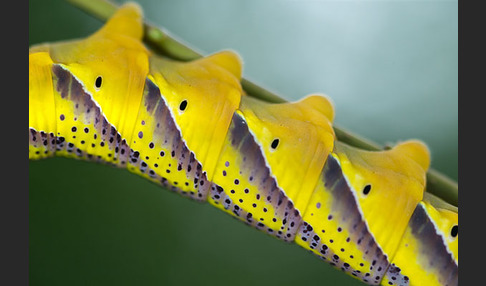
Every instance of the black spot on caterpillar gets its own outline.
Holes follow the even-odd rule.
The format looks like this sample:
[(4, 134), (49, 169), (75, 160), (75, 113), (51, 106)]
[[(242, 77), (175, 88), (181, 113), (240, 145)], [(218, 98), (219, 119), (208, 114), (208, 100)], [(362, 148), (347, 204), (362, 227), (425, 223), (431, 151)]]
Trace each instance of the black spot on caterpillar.
[(271, 147), (272, 149), (276, 149), (279, 143), (279, 139), (274, 139), (272, 142)]
[(183, 100), (180, 105), (179, 107), (180, 111), (184, 111), (187, 107), (187, 100)]
[[(182, 135), (179, 136), (175, 135), (175, 137), (169, 137), (161, 139), (160, 138), (156, 138), (157, 140), (150, 141), (144, 142), (139, 142), (139, 140), (144, 140), (147, 136), (151, 136), (151, 134), (156, 134), (156, 131), (151, 132), (147, 132), (146, 130), (138, 130), (138, 129), (132, 134), (136, 134), (135, 138), (137, 142), (134, 143), (139, 144), (145, 143), (150, 149), (150, 146), (154, 146), (153, 148), (158, 150), (160, 154), (161, 153), (165, 151), (166, 153), (171, 155), (171, 157), (181, 159), (181, 164), (176, 164), (172, 163), (172, 166), (168, 166), (169, 163), (165, 164), (172, 169), (168, 169), (173, 173), (175, 172), (175, 170), (179, 169), (178, 166), (182, 166), (181, 170), (186, 170), (191, 169), (189, 172), (197, 168), (198, 167), (195, 168), (188, 167), (192, 165), (188, 164), (184, 165), (184, 160), (182, 160), (184, 156), (190, 156), (194, 157), (192, 162), (199, 162), (196, 159), (201, 156), (200, 153), (196, 152), (191, 152), (193, 151), (187, 144), (184, 148), (184, 144), (180, 143), (181, 141), (180, 139), (184, 139), (184, 131), (182, 131)], [(157, 164), (158, 163), (148, 162), (154, 157), (150, 154), (145, 155), (145, 153), (140, 150), (133, 148), (131, 141), (133, 140), (128, 140), (128, 138), (124, 138), (126, 137), (123, 135), (127, 133), (119, 131), (119, 123), (118, 123), (111, 119), (111, 118), (115, 118), (110, 115), (109, 117), (108, 114), (104, 114), (106, 121), (107, 126), (106, 130), (110, 130), (110, 127), (114, 127), (116, 129), (116, 133), (114, 134), (120, 134), (120, 135), (122, 139), (126, 139), (125, 142), (128, 142), (127, 145), (128, 146), (134, 150), (129, 152), (131, 153), (130, 158), (136, 161), (132, 163), (139, 163), (139, 165), (136, 165), (130, 166), (132, 169), (132, 171), (141, 172), (139, 173), (147, 174), (151, 172), (152, 170), (153, 174), (158, 174), (155, 170), (155, 164)], [(274, 188), (274, 191), (268, 191), (269, 196), (265, 196), (271, 198), (267, 201), (270, 201), (278, 206), (284, 206), (285, 204), (284, 199), (289, 195), (285, 194), (284, 193), (282, 197), (282, 191), (286, 191), (279, 187), (279, 181), (282, 178), (276, 177), (276, 181), (272, 182), (271, 177), (273, 176), (272, 174), (272, 170), (271, 166), (269, 167), (267, 171), (266, 169), (262, 167), (264, 171), (264, 175), (263, 175), (259, 178), (257, 182), (262, 186), (263, 186), (262, 190), (267, 190), (267, 188), (271, 188), (270, 189)], [(97, 158), (101, 161), (106, 161), (110, 162), (109, 156), (110, 157), (114, 157), (115, 154), (120, 154), (121, 154), (121, 150), (117, 153), (116, 148), (118, 146), (113, 146), (115, 147), (112, 153), (112, 149), (108, 148), (104, 154), (98, 154), (96, 149), (93, 149), (94, 152), (89, 153), (89, 151), (86, 151), (87, 153), (86, 156), (102, 156)], [(272, 222), (274, 218), (278, 223), (282, 223), (284, 226), (284, 230), (280, 229), (280, 237), (286, 237), (287, 235), (288, 234), (293, 235), (290, 233), (285, 233), (285, 232), (290, 230), (285, 229), (285, 225), (289, 223), (288, 222), (287, 218), (289, 214), (285, 215), (285, 208), (275, 211), (274, 209), (274, 213), (280, 213), (278, 214), (282, 217), (272, 217)], [(163, 122), (158, 122), (152, 126), (156, 130), (156, 125), (159, 124), (159, 129), (162, 128), (168, 129), (165, 127), (169, 126), (173, 126), (175, 128), (167, 128), (171, 130), (175, 130), (178, 128), (183, 128), (178, 125), (177, 126), (177, 121), (173, 119), (172, 121), (168, 120), (170, 119), (170, 113), (169, 111), (165, 111), (166, 113), (167, 119), (165, 124), (160, 124)], [(112, 139), (110, 143), (110, 139), (109, 137), (101, 139), (98, 136), (97, 140), (100, 140), (96, 146), (106, 147), (114, 147), (109, 145), (107, 144), (117, 141)], [(67, 112), (62, 115), (66, 116), (71, 117), (71, 120), (78, 122), (79, 122), (80, 118), (79, 114), (83, 114), (84, 113), (79, 113), (77, 117), (74, 111), (71, 113)], [(259, 194), (254, 192), (256, 191), (255, 190), (251, 188), (245, 188), (243, 191), (244, 194), (253, 194), (255, 198), (254, 200), (257, 200), (255, 196)], [(236, 200), (231, 200), (231, 198), (229, 198), (229, 202), (234, 205), (232, 205), (228, 204), (228, 210), (234, 211), (232, 210), (236, 207), (238, 207), (241, 211), (241, 207), (237, 204), (232, 203)], [(250, 161), (255, 163), (255, 166), (257, 166), (256, 161), (249, 156), (243, 156), (242, 155), (241, 160), (246, 162)], [(175, 179), (171, 181), (167, 181), (167, 178), (165, 178), (168, 185), (167, 186), (179, 185), (182, 183)], [(262, 166), (266, 163), (265, 160), (267, 160), (263, 151), (259, 150), (262, 154), (262, 156), (259, 156), (261, 162)], [(76, 145), (76, 144), (72, 142), (68, 142), (72, 144), (72, 145), (66, 144), (71, 147), (74, 151), (77, 145), (82, 145), (81, 141), (83, 140), (79, 139), (79, 144)], [(241, 148), (241, 141), (234, 140), (236, 141), (232, 142), (231, 143), (236, 147)], [(258, 137), (257, 139), (253, 138), (253, 140), (257, 145), (258, 146), (264, 146), (263, 142), (258, 142)], [(108, 108), (108, 105), (103, 104), (99, 103), (100, 106), (102, 111)], [(338, 262), (343, 259), (344, 255), (338, 255), (338, 259), (337, 259), (333, 256), (332, 256), (334, 260), (337, 260)], [(345, 262), (341, 265), (346, 268), (351, 267), (350, 263)], [(140, 120), (140, 125), (145, 126), (149, 125), (150, 120), (146, 120), (144, 121), (148, 124), (142, 125), (143, 120)], [(258, 174), (248, 174), (248, 178), (249, 178), (253, 175), (253, 178), (258, 178)], [(194, 177), (190, 177), (190, 178), (194, 178), (193, 182), (194, 186), (202, 181), (195, 182), (195, 180), (199, 178)], [(181, 191), (182, 190), (173, 189), (190, 196), (190, 191), (185, 192)], [(225, 187), (223, 193), (232, 193), (229, 191), (234, 189), (227, 189)], [(259, 206), (258, 202), (259, 201), (255, 202), (252, 201), (251, 205), (254, 209), (253, 205)], [(230, 160), (224, 162), (230, 162), (230, 164), (228, 165), (232, 166), (237, 163), (234, 162)], [(77, 132), (78, 134), (80, 130), (84, 130), (78, 126), (72, 126), (77, 128)], [(269, 228), (278, 234), (278, 231), (274, 231), (277, 229), (282, 227), (280, 226), (276, 228)], [(263, 148), (261, 147), (252, 147), (255, 153), (256, 152), (258, 151), (258, 148)], [(96, 143), (94, 138), (89, 141), (85, 141), (85, 142), (92, 143)], [(204, 163), (201, 168), (199, 167), (202, 171), (206, 170), (205, 165)], [(229, 174), (234, 170), (230, 169), (226, 169), (225, 171)], [(287, 208), (290, 209), (296, 207), (292, 204), (290, 207), (287, 203)], [(251, 137), (251, 136), (247, 135), (245, 135), (247, 139), (245, 140), (250, 141)], [(257, 223), (257, 228), (265, 224), (263, 222), (258, 224)], [(165, 110), (161, 109), (160, 108), (159, 114), (163, 114)], [(149, 166), (153, 169), (144, 169), (145, 165)], [(159, 102), (155, 103), (159, 106), (163, 106), (161, 102)], [(335, 219), (341, 216), (335, 214), (333, 219)], [(344, 253), (345, 252), (347, 251), (347, 248), (339, 248), (338, 251), (341, 251), (341, 249), (345, 249)], [(224, 149), (232, 144), (226, 144), (225, 142)], [(204, 186), (206, 184), (207, 180), (202, 180)], [(170, 106), (170, 102), (166, 102), (166, 106)], [(230, 177), (234, 185), (234, 177)], [(307, 208), (311, 207), (311, 203), (307, 204)], [(161, 131), (159, 130), (160, 133), (166, 134), (165, 131)], [(103, 135), (105, 135), (109, 134), (108, 132), (104, 133), (101, 131)], [(137, 114), (138, 115), (133, 115), (133, 117), (137, 117), (138, 120), (139, 115)], [(242, 116), (241, 122), (242, 122), (246, 121), (245, 120)], [(161, 150), (161, 145), (163, 145), (165, 149)], [(84, 152), (85, 150), (81, 148), (78, 149), (83, 152)], [(339, 227), (338, 225), (335, 231), (338, 232)], [(164, 181), (164, 178), (160, 178), (159, 177), (160, 181)], [(253, 213), (250, 213), (252, 218), (254, 218), (254, 217)], [(82, 87), (84, 85), (81, 80), (80, 82)], [(275, 153), (278, 156), (282, 154), (278, 153), (279, 152)], [(323, 203), (321, 203), (321, 207), (325, 207)], [(272, 146), (272, 144), (268, 144), (265, 146)], [(136, 123), (135, 121), (134, 126), (137, 126), (137, 121)], [(143, 136), (138, 136), (138, 134), (143, 134)], [(269, 178), (265, 179), (265, 174)], [(373, 185), (373, 190), (375, 190), (375, 185)], [(145, 84), (145, 88), (146, 87), (150, 84)], [(95, 102), (92, 106), (96, 106)], [(91, 126), (88, 130), (92, 130)], [(59, 153), (59, 155), (63, 155), (65, 154)], [(235, 190), (235, 194), (236, 194), (238, 190)], [(312, 229), (316, 229), (315, 225)], [(159, 93), (158, 97), (162, 96)], [(334, 240), (333, 243), (336, 243), (336, 240)], [(358, 275), (357, 272), (353, 272), (357, 275)], [(196, 163), (196, 167), (201, 165), (198, 165)], [(173, 106), (177, 108), (177, 105)], [(98, 120), (102, 121), (104, 120), (100, 119)], [(250, 130), (252, 130), (252, 127), (250, 127)], [(73, 136), (77, 136), (77, 134), (75, 135), (71, 135)], [(146, 157), (150, 157), (147, 160)], [(162, 167), (161, 166), (160, 163), (158, 166)], [(244, 191), (248, 189), (248, 192)], [(295, 216), (299, 215), (299, 214), (295, 214)], [(312, 245), (308, 246), (312, 248)], [(330, 263), (336, 263), (334, 261)], [(284, 145), (280, 145), (279, 147), (283, 146)], [(137, 111), (140, 112), (141, 109)], [(172, 108), (172, 114), (173, 112), (174, 108), (173, 110)], [(76, 118), (78, 120), (73, 120)], [(139, 156), (134, 155), (139, 154)], [(268, 185), (269, 187), (264, 187)], [(288, 142), (286, 141), (281, 141), (284, 142)], [(263, 211), (263, 208), (260, 210)], [(131, 114), (135, 114), (137, 113), (133, 113)], [(61, 138), (65, 138), (64, 136)], [(158, 143), (156, 142), (158, 139)], [(181, 147), (177, 146), (181, 145)], [(278, 148), (279, 150), (280, 152), (280, 148)], [(82, 152), (78, 152), (76, 153), (80, 153)], [(197, 185), (197, 189), (199, 188)], [(71, 138), (68, 139), (72, 140)], [(220, 162), (223, 163), (223, 161)], [(170, 108), (172, 107), (167, 107)], [(90, 134), (93, 135), (95, 134)], [(77, 138), (72, 138), (75, 139)], [(176, 149), (179, 148), (181, 149)], [(149, 164), (152, 163), (154, 164)], [(166, 167), (165, 165), (164, 168)], [(262, 218), (264, 217), (259, 217)]]
[(458, 225), (454, 225), (451, 230), (451, 235), (452, 237), (456, 237), (458, 234)]
[(102, 84), (102, 77), (100, 76), (98, 76), (95, 81), (95, 87), (96, 89), (100, 89)]

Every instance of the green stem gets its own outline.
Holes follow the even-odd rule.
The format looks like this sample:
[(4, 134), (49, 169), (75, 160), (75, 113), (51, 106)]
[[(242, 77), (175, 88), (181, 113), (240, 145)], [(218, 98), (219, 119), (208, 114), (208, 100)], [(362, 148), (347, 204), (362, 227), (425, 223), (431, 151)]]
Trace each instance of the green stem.
[[(202, 57), (202, 54), (191, 48), (186, 44), (172, 36), (168, 32), (145, 21), (144, 26), (145, 31), (143, 40), (151, 49), (160, 54), (176, 60), (187, 61), (196, 59)], [(457, 183), (434, 169), (430, 169), (427, 174), (427, 180), (426, 191), (455, 206), (458, 206), (458, 187)], [(117, 10), (117, 5), (105, 0), (66, 0), (69, 2), (101, 20), (105, 21)], [(352, 146), (372, 151), (377, 150), (381, 150), (384, 148), (376, 143), (335, 126), (334, 129), (338, 140)], [(277, 103), (281, 103), (286, 101), (274, 93), (248, 80), (243, 78), (241, 82), (243, 88), (248, 95), (268, 102)]]

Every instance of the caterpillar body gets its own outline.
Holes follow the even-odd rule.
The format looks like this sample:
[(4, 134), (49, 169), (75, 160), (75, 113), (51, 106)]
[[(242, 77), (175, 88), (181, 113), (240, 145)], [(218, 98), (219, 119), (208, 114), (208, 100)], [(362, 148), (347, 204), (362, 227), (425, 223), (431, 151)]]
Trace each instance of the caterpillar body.
[(234, 52), (224, 51), (186, 64), (152, 54), (141, 42), (143, 33), (141, 8), (130, 3), (122, 6), (104, 27), (86, 39), (34, 46), (29, 51), (29, 158), (33, 160), (58, 156), (101, 162), (126, 169), (182, 195), (200, 201), (205, 201), (249, 225), (281, 240), (298, 244), (339, 269), (371, 285), (458, 285), (458, 214), (437, 204), (424, 195), (425, 175), (430, 163), (429, 152), (425, 144), (416, 140), (405, 141), (386, 151), (374, 152), (361, 150), (336, 141), (332, 126), (334, 111), (330, 99), (322, 95), (310, 95), (297, 102), (278, 104), (266, 103), (245, 95), (241, 87), (241, 61)]

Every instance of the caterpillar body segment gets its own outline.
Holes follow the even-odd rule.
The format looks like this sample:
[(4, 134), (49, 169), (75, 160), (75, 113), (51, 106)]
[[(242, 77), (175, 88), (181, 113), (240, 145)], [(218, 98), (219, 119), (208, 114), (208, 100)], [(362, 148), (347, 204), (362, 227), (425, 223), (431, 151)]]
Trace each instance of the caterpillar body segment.
[(325, 97), (317, 95), (312, 95), (294, 103), (270, 104), (248, 97), (243, 97), (240, 109), (241, 113), (252, 135), (262, 151), (266, 162), (277, 185), (289, 199), (298, 211), (303, 215), (320, 173), (327, 157), (332, 150), (335, 138), (334, 132), (332, 128), (332, 114), (327, 113), (308, 105), (308, 102), (314, 102), (316, 106), (332, 110), (332, 106), (329, 100)]
[[(416, 206), (422, 199), (425, 186), (425, 172), (429, 166), (428, 162), (421, 166), (428, 158), (428, 149), (423, 143), (415, 141), (406, 141), (389, 150), (378, 152), (368, 152), (338, 143), (336, 145), (335, 152), (348, 185), (357, 199), (360, 210), (368, 223), (371, 232), (380, 244), (385, 254), (392, 255), (400, 240), (400, 235), (404, 230)], [(419, 163), (415, 160), (417, 156)], [(426, 158), (422, 158), (425, 154)]]
[[(421, 200), (425, 181), (425, 169), (413, 160), (404, 150), (411, 150), (403, 145), (420, 144), (413, 141), (403, 143), (390, 150), (378, 152), (370, 152), (361, 150), (336, 142), (333, 151), (329, 156), (323, 169), (302, 224), (296, 243), (310, 250), (332, 264), (369, 284), (379, 284), (387, 269), (416, 204)], [(421, 149), (421, 154), (427, 154), (425, 145), (421, 144)]]
[[(308, 116), (307, 111), (302, 109), (302, 103), (288, 104), (269, 104), (243, 96), (241, 106), (233, 116), (214, 176), (209, 202), (255, 227), (285, 241), (292, 241), (296, 234), (309, 199), (314, 189), (319, 174), (332, 147), (334, 136), (329, 118), (321, 112), (320, 117), (314, 124), (303, 120)], [(326, 105), (330, 103), (322, 96), (320, 103)]]
[[(423, 285), (458, 285), (458, 213), (448, 209), (444, 209), (439, 206), (435, 206), (426, 199), (418, 204), (408, 224), (396, 253), (392, 264), (383, 280), (383, 285), (407, 285), (410, 279), (417, 279)], [(398, 273), (402, 274), (402, 279), (397, 278)]]
[[(182, 63), (154, 56), (150, 57), (150, 76), (161, 93), (157, 96), (163, 98), (167, 105), (187, 147), (192, 151), (200, 164), (204, 166), (204, 170), (208, 178), (212, 178), (223, 143), (234, 112), (240, 104), (242, 89), (240, 84), (241, 64), (239, 57), (235, 53), (225, 51), (188, 63)], [(152, 102), (144, 102), (149, 110)], [(145, 120), (154, 120), (149, 117)]]
[[(53, 84), (51, 68), (53, 64), (52, 60), (47, 53), (34, 53), (29, 55), (29, 125), (30, 129), (29, 136), (29, 159), (36, 159), (49, 157), (55, 154), (56, 142), (51, 140), (56, 140), (57, 128), (57, 121), (55, 116), (56, 110), (56, 106), (54, 102), (53, 91)], [(50, 132), (43, 131), (37, 135), (37, 130), (49, 130)]]
[(183, 63), (153, 55), (141, 42), (143, 34), (141, 9), (135, 4), (126, 4), (97, 32), (88, 38), (69, 42), (35, 46), (29, 52), (29, 159), (38, 159), (54, 155), (97, 161), (124, 168), (176, 192), (199, 201), (205, 201), (251, 226), (287, 242), (294, 242), (347, 273), (371, 285), (426, 285), (457, 285), (457, 212), (442, 208), (424, 198), (425, 175), (430, 163), (429, 151), (423, 143), (415, 140), (406, 141), (387, 151), (369, 152), (337, 142), (332, 126), (334, 111), (330, 98), (320, 95), (311, 95), (295, 103), (270, 104), (245, 96), (240, 84), (242, 69), (241, 58), (231, 51), (225, 51), (191, 62)]
[[(46, 145), (36, 144), (29, 149), (33, 158), (42, 154), (48, 155), (55, 148), (56, 153), (60, 155), (82, 157), (109, 162), (124, 166), (125, 162), (114, 149), (125, 150), (131, 140), (135, 123), (135, 118), (140, 106), (143, 89), (148, 72), (148, 51), (140, 40), (143, 34), (141, 22), (141, 10), (137, 5), (128, 4), (112, 17), (103, 28), (85, 39), (34, 46), (29, 51), (29, 99), (39, 96), (42, 100), (41, 105), (30, 105), (29, 108), (42, 115), (38, 116), (29, 116), (29, 124), (32, 136), (29, 140), (36, 140), (40, 136), (42, 142), (55, 143)], [(37, 80), (40, 71), (47, 80), (47, 69), (51, 77), (49, 86)]]
[(437, 234), (445, 243), (447, 253), (451, 254), (455, 264), (459, 263), (458, 262), (458, 213), (452, 210), (443, 208), (434, 204), (434, 203), (425, 198), (423, 202), (421, 202), (430, 220), (434, 224), (434, 228)]

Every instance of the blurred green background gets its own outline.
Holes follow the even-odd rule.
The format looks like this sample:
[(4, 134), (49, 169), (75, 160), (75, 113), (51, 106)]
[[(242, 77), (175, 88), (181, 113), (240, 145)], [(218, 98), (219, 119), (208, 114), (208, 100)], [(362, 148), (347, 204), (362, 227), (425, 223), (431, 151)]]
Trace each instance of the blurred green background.
[[(326, 93), (334, 100), (336, 112), (336, 124), (381, 144), (412, 138), (424, 140), (432, 150), (432, 167), (457, 180), (458, 169), (458, 1), (215, 1), (146, 1), (139, 1), (149, 21), (163, 28), (206, 55), (226, 48), (238, 51), (244, 60), (244, 76), (290, 100), (295, 100), (313, 92)], [(100, 165), (61, 158), (29, 162), (29, 272), (31, 285), (297, 285), (362, 285), (357, 281), (345, 275), (293, 244), (286, 244), (246, 226), (207, 204), (200, 204), (180, 197), (123, 170)], [(29, 0), (29, 44), (88, 36), (101, 26), (101, 22), (60, 0)]]

